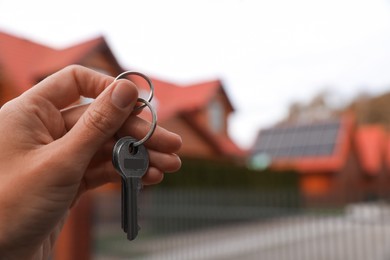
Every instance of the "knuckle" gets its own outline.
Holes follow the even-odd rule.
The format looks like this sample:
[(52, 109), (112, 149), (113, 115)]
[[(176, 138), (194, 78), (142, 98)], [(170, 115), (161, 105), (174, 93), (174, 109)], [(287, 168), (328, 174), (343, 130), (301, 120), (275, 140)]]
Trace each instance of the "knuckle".
[(7, 102), (1, 106), (1, 111), (9, 113), (10, 112), (14, 110), (15, 108), (15, 99), (12, 100)]
[(87, 114), (83, 117), (85, 126), (89, 129), (93, 131), (97, 130), (99, 132), (103, 134), (106, 134), (109, 130), (113, 128), (114, 126), (113, 122), (110, 119), (108, 115), (110, 113), (105, 113), (105, 111), (102, 111), (95, 108), (91, 108), (93, 109), (88, 109), (85, 113)]
[(73, 72), (84, 68), (83, 66), (75, 64), (70, 64), (72, 65), (68, 65), (63, 69), (66, 71)]
[(28, 115), (34, 115), (39, 114), (40, 110), (40, 105), (31, 98), (25, 98), (22, 103), (22, 101), (18, 99), (16, 99), (12, 100), (3, 105), (2, 109), (4, 112), (11, 113), (18, 113)]

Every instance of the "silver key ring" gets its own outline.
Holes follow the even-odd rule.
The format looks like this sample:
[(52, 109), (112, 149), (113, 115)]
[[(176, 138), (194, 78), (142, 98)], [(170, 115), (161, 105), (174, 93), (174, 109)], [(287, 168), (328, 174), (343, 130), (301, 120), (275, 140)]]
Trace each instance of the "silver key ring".
[(138, 98), (138, 102), (144, 103), (143, 107), (147, 106), (150, 110), (152, 115), (152, 119), (151, 126), (149, 131), (145, 136), (145, 137), (138, 141), (133, 143), (133, 147), (136, 147), (141, 145), (149, 139), (153, 134), (156, 128), (157, 124), (157, 116), (156, 112), (153, 107), (149, 102), (142, 98)]
[[(125, 78), (126, 76), (131, 75), (136, 75), (142, 77), (148, 84), (150, 88), (150, 93), (147, 102), (151, 102), (152, 98), (153, 100), (154, 92), (154, 86), (150, 78), (143, 74), (139, 72), (133, 71), (125, 71), (117, 76), (114, 81), (116, 81), (119, 79)], [(145, 103), (142, 105), (134, 107), (134, 110), (139, 110), (144, 108), (144, 107), (148, 105)]]

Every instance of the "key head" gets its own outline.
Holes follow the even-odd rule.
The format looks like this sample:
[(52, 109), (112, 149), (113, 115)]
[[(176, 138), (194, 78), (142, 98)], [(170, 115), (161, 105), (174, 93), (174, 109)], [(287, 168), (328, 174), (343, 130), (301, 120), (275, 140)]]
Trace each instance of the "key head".
[(135, 178), (141, 178), (146, 172), (149, 166), (149, 158), (148, 153), (145, 147), (141, 145), (134, 147), (134, 143), (138, 141), (132, 137), (124, 137), (119, 139), (115, 145), (113, 151), (113, 164), (116, 169), (120, 175), (124, 178), (134, 177)]

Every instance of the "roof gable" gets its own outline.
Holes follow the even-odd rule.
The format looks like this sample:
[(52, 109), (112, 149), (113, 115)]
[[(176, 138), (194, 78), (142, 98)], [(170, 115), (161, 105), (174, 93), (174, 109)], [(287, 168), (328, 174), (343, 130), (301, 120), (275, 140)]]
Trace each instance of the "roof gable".
[(70, 64), (78, 63), (81, 59), (101, 46), (107, 46), (103, 37), (99, 37), (62, 50), (54, 49), (41, 44), (0, 32), (0, 66), (12, 80), (14, 82), (17, 93), (22, 93), (35, 84), (40, 79)]
[[(165, 120), (165, 119), (178, 114), (186, 113), (198, 110), (206, 106), (209, 102), (217, 93), (221, 89), (223, 89), (221, 82), (218, 80), (213, 80), (185, 86), (169, 83), (153, 78), (152, 80), (154, 87), (154, 96), (153, 100), (157, 109), (158, 116), (160, 120)], [(149, 92), (149, 87), (147, 86), (142, 78), (135, 76), (130, 76), (130, 79), (139, 87), (144, 91)], [(160, 104), (165, 104), (162, 106), (158, 105)]]
[(55, 50), (55, 54), (47, 52), (44, 56), (39, 63), (37, 63), (34, 71), (34, 75), (45, 76), (54, 72), (68, 65), (79, 62), (85, 57), (89, 54), (95, 51), (100, 47), (107, 45), (103, 37), (99, 37), (64, 49), (59, 50)]

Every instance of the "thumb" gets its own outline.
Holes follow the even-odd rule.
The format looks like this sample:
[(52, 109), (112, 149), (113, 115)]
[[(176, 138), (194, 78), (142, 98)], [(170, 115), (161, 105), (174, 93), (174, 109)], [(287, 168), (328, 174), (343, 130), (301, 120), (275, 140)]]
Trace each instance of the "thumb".
[(91, 103), (86, 111), (82, 115), (70, 131), (62, 138), (64, 142), (61, 149), (70, 153), (70, 158), (77, 158), (88, 164), (90, 160), (100, 147), (114, 135), (122, 125), (126, 119), (131, 113), (138, 97), (138, 92), (136, 86), (128, 80), (119, 80), (112, 83)]

